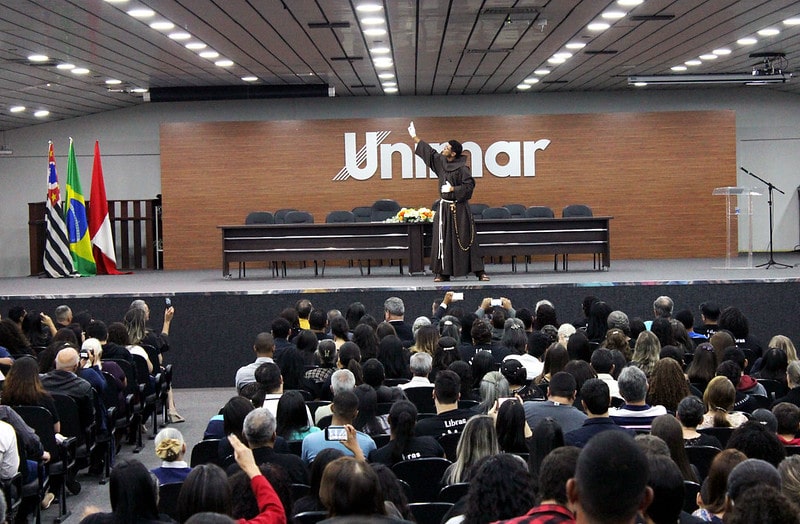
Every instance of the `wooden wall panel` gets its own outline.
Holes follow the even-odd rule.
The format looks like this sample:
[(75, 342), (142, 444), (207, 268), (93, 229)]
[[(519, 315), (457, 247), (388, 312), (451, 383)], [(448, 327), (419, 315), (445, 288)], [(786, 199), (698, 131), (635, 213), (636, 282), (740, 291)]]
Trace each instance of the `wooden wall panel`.
[[(472, 201), (496, 206), (511, 203), (551, 206), (558, 216), (565, 205), (585, 202), (598, 215), (612, 215), (612, 259), (648, 258), (721, 257), (725, 254), (724, 198), (711, 196), (714, 187), (736, 185), (735, 116), (733, 111), (622, 113), (563, 115), (528, 115), (493, 117), (414, 118), (418, 135), (433, 144), (453, 138), (476, 142), (484, 151), (494, 142), (550, 140), (548, 148), (535, 154), (535, 177), (497, 177), (484, 168)], [(240, 122), (171, 123), (161, 125), (161, 171), (163, 202), (164, 264), (165, 269), (203, 269), (221, 266), (221, 240), (217, 225), (243, 223), (248, 212), (289, 207), (313, 212), (316, 222), (323, 222), (328, 211), (368, 205), (380, 198), (391, 198), (408, 207), (430, 206), (436, 198), (436, 181), (422, 178), (402, 179), (398, 155), (392, 163), (392, 179), (380, 179), (380, 171), (367, 180), (332, 180), (345, 164), (344, 133), (356, 133), (357, 148), (364, 145), (366, 132), (390, 131), (383, 144), (411, 143), (407, 133), (408, 118)], [(509, 159), (501, 153), (497, 161), (503, 165)]]

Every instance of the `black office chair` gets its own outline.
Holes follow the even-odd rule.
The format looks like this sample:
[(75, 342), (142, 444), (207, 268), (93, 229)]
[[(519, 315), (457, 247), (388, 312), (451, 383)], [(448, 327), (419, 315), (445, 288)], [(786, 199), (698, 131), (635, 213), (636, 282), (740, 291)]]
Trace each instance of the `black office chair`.
[[(562, 218), (579, 217), (593, 217), (593, 212), (589, 206), (581, 204), (571, 204), (563, 208), (562, 213)], [(563, 267), (565, 271), (568, 270), (568, 254), (563, 254)], [(598, 258), (597, 254), (593, 254), (593, 268), (597, 267)]]
[(449, 460), (454, 462), (457, 457), (457, 446), (461, 436), (461, 433), (448, 433), (438, 437), (437, 440), (444, 450), (445, 452), (445, 457)]
[(788, 388), (786, 384), (777, 380), (757, 378), (758, 383), (762, 385), (765, 389), (769, 398), (773, 401), (786, 395), (788, 391)]
[(531, 206), (526, 209), (525, 214), (525, 218), (554, 218), (555, 216), (553, 211), (550, 207), (544, 206)]
[(328, 518), (328, 511), (306, 511), (294, 515), (293, 519), (295, 523), (300, 524), (316, 524)]
[(372, 215), (372, 206), (359, 206), (353, 208), (352, 212), (354, 216), (355, 222), (370, 222)]
[(312, 214), (308, 212), (304, 211), (289, 211), (284, 217), (284, 224), (293, 224), (314, 223), (314, 218)]
[(422, 386), (418, 387), (408, 388), (404, 390), (407, 399), (416, 406), (419, 413), (436, 413), (435, 406), (432, 396), (433, 386), (428, 387)]
[(275, 220), (274, 216), (271, 212), (265, 211), (259, 211), (257, 212), (250, 212), (247, 216), (245, 222), (246, 225), (251, 224), (274, 224)]
[(285, 209), (280, 209), (275, 212), (274, 217), (275, 224), (285, 224), (285, 217), (289, 212), (298, 211), (297, 209), (289, 208), (283, 208)]
[[(263, 211), (258, 211), (256, 212), (250, 212), (247, 216), (245, 222), (246, 225), (257, 224), (275, 224), (275, 217), (271, 212)], [(239, 279), (246, 275), (246, 262), (239, 262)]]
[(482, 219), (511, 219), (511, 212), (507, 208), (503, 207), (490, 207), (483, 210), (482, 215)]
[(507, 208), (510, 213), (512, 218), (524, 218), (526, 214), (526, 206), (519, 204), (505, 204), (501, 207)]
[(716, 437), (720, 442), (724, 449), (727, 445), (727, 443), (734, 429), (730, 427), (713, 427), (709, 428), (705, 428), (696, 430), (700, 433), (712, 435)]
[(326, 218), (325, 223), (351, 223), (355, 222), (355, 216), (353, 212), (344, 210), (337, 210), (329, 212)]
[(418, 459), (407, 460), (396, 463), (392, 466), (392, 470), (398, 478), (407, 482), (411, 487), (412, 495), (411, 493), (410, 502), (433, 502), (438, 494), (436, 490), (431, 488), (432, 485), (437, 485), (444, 473), (451, 463), (449, 460), (442, 458), (420, 458)]
[(401, 207), (396, 201), (389, 199), (382, 199), (374, 202), (371, 208), (372, 213), (371, 218), (371, 222), (381, 222), (393, 217), (400, 211)]
[(478, 220), (483, 218), (483, 211), (489, 208), (488, 204), (478, 203), (470, 203), (469, 206), (471, 212), (473, 216), (473, 219)]

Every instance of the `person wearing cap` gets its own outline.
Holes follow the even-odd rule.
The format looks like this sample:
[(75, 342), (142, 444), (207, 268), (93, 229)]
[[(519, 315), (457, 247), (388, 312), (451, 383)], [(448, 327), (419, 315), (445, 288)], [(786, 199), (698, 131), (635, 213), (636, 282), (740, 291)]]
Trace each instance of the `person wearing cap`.
[(451, 140), (445, 143), (441, 153), (436, 152), (429, 144), (417, 137), (414, 125), (412, 121), (408, 129), (411, 137), (416, 144), (416, 153), (438, 177), (440, 198), (433, 230), (431, 261), (431, 268), (435, 275), (434, 282), (448, 281), (453, 276), (463, 276), (474, 272), (480, 281), (489, 281), (478, 247), (474, 223), (469, 204), (475, 187), (475, 182), (466, 163), (461, 143), (455, 140)]

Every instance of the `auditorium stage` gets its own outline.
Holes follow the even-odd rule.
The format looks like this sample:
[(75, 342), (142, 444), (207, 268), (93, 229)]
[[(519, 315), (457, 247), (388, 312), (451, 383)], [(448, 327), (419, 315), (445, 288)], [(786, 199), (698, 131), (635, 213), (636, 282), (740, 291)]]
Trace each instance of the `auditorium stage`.
[[(449, 289), (464, 291), (466, 308), (474, 309), (483, 297), (508, 297), (516, 308), (531, 307), (543, 297), (554, 302), (561, 322), (579, 317), (582, 297), (592, 294), (634, 317), (651, 318), (653, 300), (662, 293), (672, 297), (678, 309), (689, 308), (697, 315), (697, 305), (707, 299), (739, 307), (749, 319), (752, 332), (766, 343), (773, 334), (785, 334), (800, 344), (800, 253), (777, 253), (774, 260), (793, 266), (789, 268), (724, 269), (725, 259), (613, 260), (609, 271), (593, 271), (591, 257), (570, 257), (570, 272), (554, 271), (552, 258), (538, 257), (526, 273), (524, 261), (519, 259), (514, 273), (508, 260), (503, 264), (487, 264), (491, 282), (479, 282), (474, 276), (458, 278), (448, 283), (434, 283), (431, 274), (401, 275), (397, 266), (372, 267), (370, 275), (361, 276), (358, 267), (327, 266), (324, 277), (315, 277), (313, 265), (302, 269), (291, 263), (287, 277), (273, 278), (269, 269), (248, 264), (247, 278), (224, 280), (220, 270), (186, 271), (138, 271), (134, 274), (73, 279), (51, 279), (31, 277), (0, 278), (0, 311), (4, 314), (15, 304), (52, 313), (57, 305), (68, 304), (75, 311), (87, 310), (107, 323), (121, 319), (133, 296), (147, 299), (155, 325), (163, 311), (165, 297), (170, 297), (176, 310), (171, 333), (172, 349), (166, 359), (176, 364), (177, 387), (231, 386), (236, 368), (252, 359), (251, 343), (256, 333), (268, 329), (271, 320), (301, 297), (309, 298), (317, 308), (344, 310), (354, 300), (364, 303), (369, 313), (381, 320), (383, 300), (396, 294), (406, 302), (406, 319), (431, 313), (431, 304)], [(754, 264), (766, 262), (767, 255), (756, 254)], [(746, 258), (740, 258), (731, 265), (745, 265)]]

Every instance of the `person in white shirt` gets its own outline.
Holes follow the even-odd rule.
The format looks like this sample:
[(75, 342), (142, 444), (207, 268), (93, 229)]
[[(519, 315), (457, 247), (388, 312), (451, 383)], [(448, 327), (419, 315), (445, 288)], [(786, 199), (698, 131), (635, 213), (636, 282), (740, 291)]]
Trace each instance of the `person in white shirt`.
[(255, 372), (261, 364), (268, 362), (273, 362), (273, 358), (275, 346), (274, 339), (270, 333), (262, 332), (257, 335), (253, 347), (256, 357), (255, 361), (240, 368), (237, 371), (235, 378), (235, 384), (237, 392), (241, 393), (242, 386), (255, 382)]
[(433, 388), (433, 383), (431, 383), (428, 377), (432, 369), (432, 356), (424, 352), (419, 352), (411, 355), (410, 360), (409, 367), (413, 375), (410, 381), (404, 384), (399, 385), (400, 389), (404, 389), (423, 387)]

